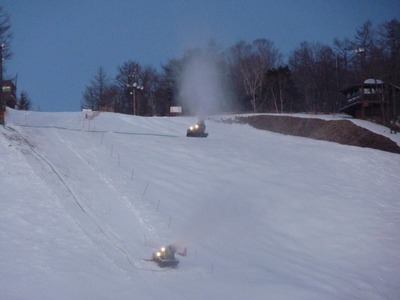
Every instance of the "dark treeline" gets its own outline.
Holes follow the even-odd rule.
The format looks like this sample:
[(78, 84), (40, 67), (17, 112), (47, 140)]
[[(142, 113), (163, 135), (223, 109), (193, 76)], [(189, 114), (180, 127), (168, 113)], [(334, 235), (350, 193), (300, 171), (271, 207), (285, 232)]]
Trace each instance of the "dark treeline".
[[(0, 114), (5, 111), (5, 106), (7, 106), (21, 110), (28, 110), (32, 107), (32, 102), (27, 92), (23, 91), (21, 92), (19, 98), (16, 94), (16, 87), (14, 82), (16, 82), (16, 77), (12, 80), (3, 78), (3, 61), (12, 58), (12, 52), (9, 46), (13, 35), (11, 29), (12, 28), (11, 23), (10, 15), (0, 6), (0, 88)], [(4, 122), (4, 120), (0, 120), (0, 124)]]
[[(376, 78), (400, 87), (400, 20), (394, 19), (375, 27), (368, 21), (356, 30), (353, 39), (335, 39), (332, 46), (317, 42), (303, 42), (285, 58), (279, 49), (274, 46), (273, 42), (266, 39), (258, 39), (251, 42), (240, 41), (227, 49), (221, 49), (215, 41), (209, 41), (206, 51), (214, 56), (213, 61), (218, 62), (218, 68), (226, 81), (224, 86), (230, 87), (228, 92), (233, 99), (222, 105), (223, 110), (233, 112), (320, 112), (327, 113), (338, 112), (344, 100), (339, 91), (349, 85), (356, 84), (367, 78)], [(150, 65), (143, 66), (138, 61), (127, 61), (117, 68), (117, 76), (113, 79), (108, 78), (103, 68), (100, 66), (83, 93), (82, 107), (94, 110), (106, 110), (129, 114), (146, 115), (168, 115), (170, 106), (183, 104), (178, 102), (179, 82), (186, 61), (203, 49), (189, 49), (180, 59), (171, 59), (158, 70)]]

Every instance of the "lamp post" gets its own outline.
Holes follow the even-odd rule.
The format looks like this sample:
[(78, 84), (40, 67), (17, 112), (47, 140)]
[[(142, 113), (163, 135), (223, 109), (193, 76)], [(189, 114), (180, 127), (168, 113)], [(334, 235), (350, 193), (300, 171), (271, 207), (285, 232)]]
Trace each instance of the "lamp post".
[(3, 95), (3, 62), (4, 58), (3, 53), (5, 49), (5, 45), (3, 42), (0, 46), (0, 125), (4, 125), (5, 123), (4, 117), (5, 111), (5, 103)]
[(355, 53), (360, 55), (361, 57), (361, 61), (360, 65), (361, 69), (361, 95), (360, 93), (361, 101), (361, 118), (364, 119), (365, 117), (365, 112), (366, 100), (364, 100), (364, 72), (365, 54), (365, 49), (364, 47), (360, 47), (355, 50)]
[(129, 75), (129, 82), (126, 86), (132, 89), (130, 93), (132, 94), (133, 116), (134, 115), (136, 115), (136, 90), (143, 90), (144, 88), (144, 87), (138, 84), (138, 76), (136, 72), (133, 72), (133, 73)]

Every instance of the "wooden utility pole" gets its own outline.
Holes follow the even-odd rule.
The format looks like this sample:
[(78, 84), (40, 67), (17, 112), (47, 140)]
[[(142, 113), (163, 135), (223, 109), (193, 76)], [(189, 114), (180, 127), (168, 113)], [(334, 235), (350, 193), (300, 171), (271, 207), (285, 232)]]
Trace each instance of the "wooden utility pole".
[(6, 105), (5, 100), (3, 94), (3, 62), (4, 58), (3, 53), (5, 49), (5, 45), (3, 42), (0, 46), (0, 125), (4, 125), (5, 123), (5, 117)]
[[(138, 84), (139, 78), (138, 73), (137, 75), (136, 69), (133, 73), (129, 74), (127, 87), (131, 88), (133, 90), (131, 91), (132, 97), (132, 101), (133, 115), (136, 115), (137, 113), (137, 107), (136, 94), (136, 90), (143, 90), (143, 86), (142, 86)], [(140, 109), (139, 111), (139, 116), (140, 114)]]

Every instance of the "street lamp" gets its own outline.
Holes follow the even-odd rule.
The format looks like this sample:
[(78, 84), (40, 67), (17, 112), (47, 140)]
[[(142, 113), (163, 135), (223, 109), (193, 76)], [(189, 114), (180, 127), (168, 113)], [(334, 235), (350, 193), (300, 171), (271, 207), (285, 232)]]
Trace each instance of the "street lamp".
[(364, 47), (360, 47), (356, 49), (355, 48), (355, 53), (361, 56), (360, 68), (361, 68), (360, 72), (361, 76), (361, 91), (360, 95), (361, 99), (361, 118), (364, 119), (365, 117), (365, 110), (366, 102), (364, 99), (364, 78), (365, 74), (364, 73), (365, 55), (365, 51), (366, 51)]
[(145, 88), (137, 83), (137, 82), (139, 78), (136, 72), (133, 72), (133, 73), (129, 75), (129, 82), (127, 85), (127, 87), (132, 89), (130, 93), (132, 96), (133, 114), (134, 115), (136, 115), (136, 90), (142, 90)]

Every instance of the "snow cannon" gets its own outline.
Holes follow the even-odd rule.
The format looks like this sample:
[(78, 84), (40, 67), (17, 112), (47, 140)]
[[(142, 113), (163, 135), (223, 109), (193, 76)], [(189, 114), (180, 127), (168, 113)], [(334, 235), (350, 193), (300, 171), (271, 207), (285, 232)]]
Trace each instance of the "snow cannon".
[(207, 137), (208, 135), (209, 134), (205, 132), (206, 128), (205, 123), (204, 121), (199, 121), (194, 125), (189, 127), (187, 131), (187, 137)]

